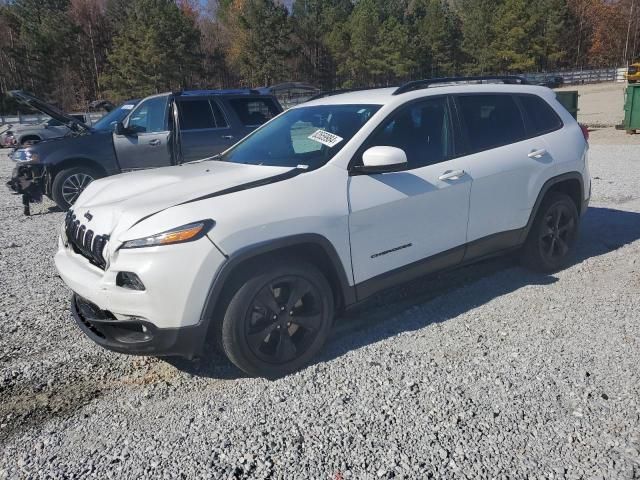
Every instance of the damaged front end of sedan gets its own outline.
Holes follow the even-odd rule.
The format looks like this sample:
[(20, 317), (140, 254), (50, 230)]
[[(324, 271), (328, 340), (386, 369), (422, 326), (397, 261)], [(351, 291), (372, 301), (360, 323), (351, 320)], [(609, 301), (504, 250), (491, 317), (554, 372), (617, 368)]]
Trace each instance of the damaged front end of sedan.
[(17, 149), (10, 156), (17, 164), (12, 173), (11, 178), (6, 184), (12, 192), (18, 195), (22, 195), (22, 201), (25, 215), (30, 215), (30, 203), (40, 203), (46, 190), (46, 186), (48, 183), (49, 175), (46, 166), (34, 163), (37, 159), (32, 157), (35, 155), (24, 149)]

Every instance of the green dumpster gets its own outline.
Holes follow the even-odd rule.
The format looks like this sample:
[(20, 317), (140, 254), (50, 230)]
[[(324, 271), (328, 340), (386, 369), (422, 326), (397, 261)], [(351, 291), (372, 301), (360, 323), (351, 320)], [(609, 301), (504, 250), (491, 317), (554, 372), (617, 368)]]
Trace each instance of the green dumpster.
[(557, 99), (568, 111), (577, 121), (578, 105), (578, 91), (557, 91), (556, 94)]
[(640, 130), (640, 85), (638, 84), (627, 85), (625, 103), (624, 109), (625, 111), (624, 127), (627, 132), (635, 132), (636, 130)]

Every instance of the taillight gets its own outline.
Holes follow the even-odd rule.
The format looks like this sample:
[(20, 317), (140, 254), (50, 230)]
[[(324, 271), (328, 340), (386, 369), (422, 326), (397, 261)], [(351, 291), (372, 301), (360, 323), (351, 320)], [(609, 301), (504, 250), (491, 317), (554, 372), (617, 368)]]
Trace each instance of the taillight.
[(586, 125), (580, 124), (579, 124), (584, 137), (585, 141), (589, 142), (589, 136), (590, 136), (588, 127)]

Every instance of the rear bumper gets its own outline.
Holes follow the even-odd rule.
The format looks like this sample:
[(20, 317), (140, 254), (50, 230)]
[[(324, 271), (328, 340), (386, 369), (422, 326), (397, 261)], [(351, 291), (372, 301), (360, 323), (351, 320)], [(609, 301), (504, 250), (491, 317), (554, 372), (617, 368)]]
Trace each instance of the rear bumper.
[(102, 310), (94, 304), (73, 293), (71, 301), (71, 312), (80, 330), (92, 340), (106, 349), (121, 353), (136, 355), (171, 356), (180, 356), (191, 358), (197, 355), (203, 344), (203, 340), (206, 335), (206, 325), (200, 325), (178, 328), (159, 328), (152, 323), (141, 319), (133, 319), (126, 321), (118, 321), (113, 314), (108, 311)]

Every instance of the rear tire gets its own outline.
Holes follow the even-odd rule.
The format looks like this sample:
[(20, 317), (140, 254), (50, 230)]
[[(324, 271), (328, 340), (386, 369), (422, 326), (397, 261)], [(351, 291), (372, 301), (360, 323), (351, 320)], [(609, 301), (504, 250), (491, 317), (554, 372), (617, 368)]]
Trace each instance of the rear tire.
[(52, 198), (59, 208), (65, 211), (69, 209), (88, 185), (94, 180), (100, 177), (99, 173), (96, 170), (89, 167), (73, 167), (58, 172), (54, 178), (52, 185)]
[(330, 332), (334, 315), (333, 293), (327, 279), (313, 264), (291, 258), (284, 258), (276, 262), (263, 262), (248, 272), (235, 284), (240, 286), (232, 294), (217, 333), (224, 354), (239, 368), (250, 375), (276, 378), (300, 369), (321, 349)]
[(562, 269), (570, 262), (575, 252), (575, 247), (578, 236), (579, 222), (579, 215), (576, 205), (568, 195), (558, 192), (552, 192), (545, 197), (538, 211), (524, 246), (522, 254), (522, 263), (531, 270), (548, 273)]

